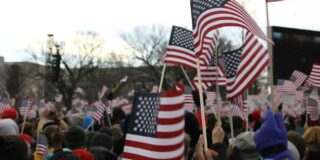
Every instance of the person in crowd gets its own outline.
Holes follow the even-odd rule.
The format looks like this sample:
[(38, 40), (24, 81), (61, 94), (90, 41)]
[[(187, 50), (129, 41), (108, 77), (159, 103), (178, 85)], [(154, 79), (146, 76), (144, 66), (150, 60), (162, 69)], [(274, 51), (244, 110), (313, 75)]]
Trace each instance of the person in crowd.
[(116, 160), (117, 158), (117, 156), (116, 155), (112, 153), (113, 142), (111, 137), (109, 135), (102, 133), (96, 133), (92, 138), (89, 143), (89, 150), (96, 158), (96, 160), (106, 160), (104, 159), (112, 160)]
[(305, 154), (305, 160), (318, 160), (320, 156), (320, 127), (318, 126), (312, 126), (314, 127), (309, 127), (305, 132), (302, 137), (303, 138), (306, 145)]
[(294, 144), (298, 151), (300, 156), (300, 159), (302, 160), (304, 159), (305, 149), (305, 143), (303, 139), (299, 133), (293, 131), (289, 131), (287, 135), (288, 135), (288, 140)]
[(229, 158), (227, 159), (232, 160), (256, 160), (261, 158), (260, 154), (259, 153), (256, 148), (256, 145), (253, 139), (254, 132), (248, 131), (249, 132), (244, 132), (238, 135), (235, 139), (234, 144), (231, 145), (231, 153)]
[(12, 135), (2, 136), (1, 134), (0, 139), (0, 159), (3, 160), (27, 160), (28, 158), (28, 148), (27, 144), (23, 138), (17, 135)]
[(270, 159), (275, 159), (280, 160), (288, 158), (290, 158), (290, 153), (288, 149), (288, 140), (287, 133), (285, 125), (283, 121), (282, 114), (278, 112), (274, 113), (272, 113), (271, 109), (266, 109), (264, 117), (264, 121), (261, 126), (257, 131), (255, 131), (253, 138), (256, 145), (257, 149), (262, 157), (265, 159), (269, 158)]

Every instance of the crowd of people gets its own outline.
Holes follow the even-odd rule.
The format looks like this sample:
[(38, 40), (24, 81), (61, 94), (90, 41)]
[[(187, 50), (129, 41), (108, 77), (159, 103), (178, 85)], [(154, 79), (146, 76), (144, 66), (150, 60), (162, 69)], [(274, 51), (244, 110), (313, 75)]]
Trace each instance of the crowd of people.
[[(14, 107), (8, 108), (0, 114), (0, 159), (5, 160), (110, 160), (121, 159), (124, 147), (129, 118), (130, 114), (125, 113), (120, 107), (114, 108), (111, 114), (104, 113), (100, 123), (94, 122), (92, 115), (88, 115), (83, 112), (75, 112), (67, 116), (60, 112), (54, 109), (50, 109), (38, 110), (37, 117), (24, 119)], [(199, 105), (195, 104), (195, 113), (185, 110), (185, 159), (202, 160), (255, 160), (260, 159), (287, 160), (315, 160), (320, 158), (320, 128), (317, 122), (312, 121), (304, 122), (305, 115), (299, 116), (295, 118), (268, 109), (263, 112), (259, 110), (254, 110), (249, 116), (249, 127), (246, 131), (246, 121), (239, 117), (233, 116), (232, 118), (224, 117), (218, 120), (215, 114), (206, 114), (207, 128), (206, 127), (208, 150), (204, 147), (204, 139), (201, 128), (201, 119), (197, 114)], [(41, 141), (40, 135), (44, 135), (47, 140), (46, 149), (42, 150), (38, 148), (39, 141)], [(232, 120), (233, 131), (229, 128)]]

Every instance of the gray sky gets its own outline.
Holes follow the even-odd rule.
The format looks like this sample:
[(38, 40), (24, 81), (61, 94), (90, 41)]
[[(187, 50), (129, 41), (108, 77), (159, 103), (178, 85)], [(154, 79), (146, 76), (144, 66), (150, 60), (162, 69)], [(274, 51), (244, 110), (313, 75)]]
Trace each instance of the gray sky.
[[(27, 60), (28, 56), (24, 51), (27, 46), (35, 44), (39, 39), (45, 39), (47, 34), (52, 33), (56, 35), (57, 39), (66, 40), (75, 35), (77, 31), (93, 30), (98, 32), (105, 38), (107, 51), (120, 51), (124, 45), (118, 36), (120, 32), (124, 32), (129, 31), (136, 26), (143, 25), (162, 24), (168, 26), (175, 25), (184, 26), (191, 29), (191, 15), (190, 11), (189, 0), (57, 0), (53, 1), (45, 0), (9, 0), (7, 1), (0, 1), (0, 56), (4, 56), (7, 61), (20, 61)], [(297, 28), (308, 29), (320, 31), (320, 23), (319, 19), (320, 11), (318, 8), (320, 5), (320, 0), (283, 0), (285, 1), (271, 3), (269, 6), (271, 25), (283, 26)], [(249, 13), (251, 13), (263, 30), (266, 26), (264, 0), (238, 0), (239, 2), (244, 1), (246, 2), (245, 6)]]

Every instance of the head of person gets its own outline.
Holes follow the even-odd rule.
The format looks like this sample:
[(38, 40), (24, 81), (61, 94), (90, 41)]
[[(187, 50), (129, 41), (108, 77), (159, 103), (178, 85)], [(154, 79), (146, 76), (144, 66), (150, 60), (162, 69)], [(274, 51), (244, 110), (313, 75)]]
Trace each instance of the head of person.
[(15, 135), (9, 135), (7, 136), (0, 136), (0, 159), (3, 160), (27, 160), (28, 156), (28, 149), (27, 144), (23, 138), (19, 136)]
[(16, 121), (18, 118), (19, 117), (18, 114), (17, 110), (11, 107), (6, 109), (1, 113), (1, 119), (13, 119), (11, 120)]
[(320, 127), (316, 126), (314, 126), (309, 128), (308, 128), (305, 132), (302, 137), (303, 138), (306, 145), (305, 155), (305, 159), (307, 160), (316, 159), (320, 157)]
[(304, 157), (305, 151), (305, 144), (304, 140), (301, 135), (296, 132), (292, 131), (289, 131), (288, 134), (288, 140), (294, 144), (298, 151), (301, 159), (305, 158)]
[(252, 132), (243, 132), (236, 137), (234, 143), (234, 148), (232, 154), (232, 155), (237, 157), (242, 160), (255, 160), (259, 158), (260, 156), (259, 152), (257, 151), (255, 141), (254, 143), (253, 137), (254, 133)]
[(85, 147), (86, 141), (86, 136), (85, 132), (81, 127), (77, 126), (71, 126), (65, 131), (64, 136), (64, 141), (66, 146), (72, 150)]

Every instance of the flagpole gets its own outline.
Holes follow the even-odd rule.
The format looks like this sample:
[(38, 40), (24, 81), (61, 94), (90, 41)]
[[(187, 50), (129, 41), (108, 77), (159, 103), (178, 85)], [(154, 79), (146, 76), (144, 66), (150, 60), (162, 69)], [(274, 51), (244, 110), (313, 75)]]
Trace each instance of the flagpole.
[(215, 83), (216, 87), (216, 91), (217, 95), (216, 93), (217, 105), (217, 118), (218, 122), (221, 122), (221, 118), (220, 111), (221, 107), (219, 102), (220, 98), (220, 90), (218, 84), (218, 74), (219, 76), (218, 69), (218, 51), (216, 48), (216, 55), (215, 59), (216, 67), (216, 85)]
[[(230, 127), (231, 133), (231, 141), (234, 142), (234, 132), (233, 125), (232, 112), (232, 108), (231, 108), (229, 114)], [(236, 106), (232, 106), (229, 100), (228, 103), (229, 107), (235, 107)]]
[(243, 102), (243, 106), (245, 104), (244, 101), (246, 101), (246, 131), (249, 131), (249, 113), (248, 100), (247, 101), (248, 97), (248, 90), (246, 90), (244, 94), (245, 94)]
[(184, 74), (189, 84), (193, 91), (194, 90), (195, 90), (186, 72), (183, 66), (181, 64), (180, 67)]
[[(24, 118), (21, 131), (21, 134), (23, 134), (25, 126), (26, 119), (27, 117), (27, 113), (29, 109), (27, 108), (27, 110), (24, 115)], [(30, 107), (28, 106), (29, 104), (28, 105), (29, 101), (29, 100), (28, 98), (27, 107)]]
[(306, 101), (305, 99), (306, 102), (306, 106), (305, 104), (306, 109), (306, 113), (305, 111), (306, 114), (305, 119), (305, 125), (308, 125), (308, 116), (307, 109), (309, 100), (309, 96), (306, 96)]
[[(273, 77), (273, 51), (272, 44), (267, 42), (267, 44), (269, 52), (269, 75), (268, 73), (269, 80), (269, 84), (271, 88), (271, 92), (270, 96), (271, 100), (271, 106), (274, 113), (276, 110), (274, 103), (274, 95), (273, 90), (274, 92)], [(270, 40), (272, 39), (272, 32), (269, 21), (269, 11), (268, 4), (267, 0), (266, 1), (266, 13), (267, 29), (267, 35)]]
[(204, 148), (206, 152), (208, 149), (207, 142), (206, 125), (205, 117), (204, 102), (203, 95), (202, 84), (201, 86), (202, 82), (200, 66), (200, 61), (198, 57), (197, 62), (197, 67), (198, 83), (199, 94), (200, 102), (200, 106), (201, 118), (202, 126), (202, 130), (204, 141)]
[(165, 62), (163, 68), (160, 82), (159, 87), (159, 92), (161, 92), (164, 78), (166, 67), (166, 65)]

